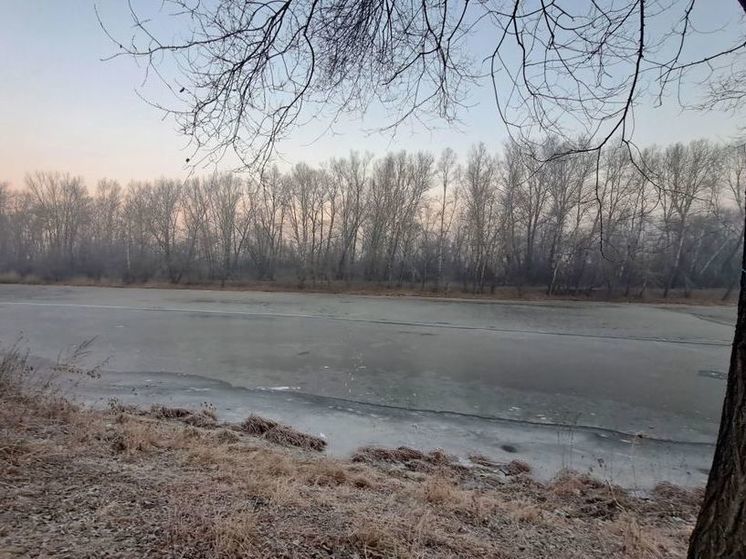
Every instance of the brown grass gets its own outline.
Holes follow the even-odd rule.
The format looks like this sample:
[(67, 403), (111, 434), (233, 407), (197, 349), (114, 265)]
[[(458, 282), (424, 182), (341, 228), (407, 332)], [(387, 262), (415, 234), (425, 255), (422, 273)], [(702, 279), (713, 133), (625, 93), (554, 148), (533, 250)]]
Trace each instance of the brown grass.
[(101, 411), (78, 408), (57, 398), (50, 400), (7, 390), (0, 392), (0, 556), (17, 557), (35, 556), (202, 557), (230, 558), (241, 557), (559, 558), (574, 559), (582, 557), (659, 559), (682, 557), (702, 494), (662, 484), (644, 500), (627, 494), (621, 489), (568, 471), (546, 486), (525, 475), (508, 476), (501, 470), (508, 466), (464, 468), (441, 451), (425, 452), (404, 447), (396, 449), (362, 448), (352, 460), (332, 459), (306, 446), (289, 446), (284, 434), (276, 440), (267, 434), (290, 428), (254, 415), (241, 425), (221, 424), (215, 417), (204, 426), (188, 424), (184, 419), (211, 414), (179, 408), (134, 409), (115, 405)]
[(491, 468), (496, 468), (500, 465), (493, 460), (479, 453), (471, 453), (468, 457), (471, 462), (480, 466)]
[(500, 504), (500, 509), (506, 512), (509, 517), (513, 520), (520, 523), (538, 523), (542, 517), (543, 511), (536, 503), (522, 498), (514, 501), (508, 501)]
[(373, 463), (397, 463), (406, 464), (412, 467), (418, 464), (443, 465), (452, 465), (452, 459), (448, 456), (440, 449), (436, 449), (427, 453), (407, 447), (402, 446), (394, 449), (375, 447), (363, 447), (359, 449), (353, 454), (351, 458), (353, 462)]
[(198, 427), (209, 428), (218, 426), (217, 416), (213, 409), (204, 407), (196, 411), (183, 408), (178, 408), (154, 405), (151, 409), (149, 415), (159, 419), (176, 419), (183, 422)]
[(177, 284), (160, 280), (131, 283), (105, 278), (97, 279), (85, 277), (75, 277), (57, 281), (49, 280), (32, 275), (23, 276), (13, 272), (0, 275), (0, 284), (57, 285), (91, 287), (210, 290), (229, 291), (298, 292), (400, 297), (437, 298), (482, 301), (549, 301), (554, 300), (581, 301), (624, 302), (658, 304), (662, 303), (696, 305), (718, 305), (735, 303), (737, 291), (733, 292), (727, 300), (722, 299), (727, 290), (723, 288), (693, 289), (687, 294), (682, 290), (674, 290), (664, 299), (662, 289), (647, 289), (643, 297), (635, 295), (626, 296), (620, 292), (609, 294), (606, 289), (583, 289), (575, 293), (557, 293), (547, 296), (545, 287), (537, 286), (519, 289), (515, 287), (497, 287), (493, 292), (477, 293), (466, 291), (456, 284), (444, 289), (436, 290), (430, 287), (391, 286), (366, 282), (323, 281), (301, 285), (295, 280), (260, 281), (256, 280), (229, 280), (223, 285), (218, 281), (187, 281)]
[(306, 450), (323, 451), (327, 444), (324, 439), (300, 432), (290, 427), (281, 424), (273, 420), (254, 415), (250, 415), (240, 426), (241, 430), (251, 435), (261, 437), (271, 442), (282, 445), (301, 448)]
[(454, 482), (443, 477), (434, 476), (427, 479), (423, 484), (421, 490), (422, 498), (428, 503), (456, 509), (461, 509), (467, 500), (466, 494), (458, 488)]
[(621, 536), (623, 543), (623, 551), (628, 558), (635, 559), (657, 559), (670, 556), (670, 550), (675, 549), (676, 545), (669, 536), (662, 534), (655, 530), (651, 530), (640, 525), (639, 519), (629, 513), (625, 513), (613, 522), (612, 529)]
[(531, 467), (525, 462), (518, 460), (513, 460), (505, 465), (499, 468), (507, 475), (514, 475), (527, 474), (531, 472)]

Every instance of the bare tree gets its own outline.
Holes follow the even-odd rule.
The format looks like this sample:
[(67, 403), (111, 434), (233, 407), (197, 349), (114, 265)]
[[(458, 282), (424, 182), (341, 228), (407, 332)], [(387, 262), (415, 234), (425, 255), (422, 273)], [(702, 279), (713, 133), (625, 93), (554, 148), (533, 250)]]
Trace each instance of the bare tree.
[(82, 179), (65, 174), (49, 173), (36, 173), (26, 177), (27, 187), (35, 203), (35, 208), (40, 221), (49, 258), (54, 269), (61, 270), (63, 266), (73, 267), (75, 262), (75, 248), (84, 223), (88, 216), (87, 211), (90, 200), (83, 186)]
[(346, 159), (333, 159), (330, 164), (330, 172), (333, 180), (337, 182), (341, 191), (340, 197), (339, 241), (339, 256), (336, 269), (336, 278), (350, 281), (351, 275), (351, 269), (355, 264), (361, 227), (363, 222), (368, 183), (368, 169), (371, 159), (370, 155), (362, 156), (354, 152)]
[(440, 200), (438, 214), (437, 271), (435, 288), (439, 289), (443, 280), (443, 271), (446, 253), (446, 244), (456, 211), (458, 196), (457, 190), (453, 188), (453, 183), (459, 182), (461, 170), (457, 163), (456, 153), (451, 148), (446, 148), (442, 153), (437, 164), (437, 177), (441, 187)]
[(13, 264), (10, 261), (10, 253), (12, 244), (11, 240), (12, 232), (10, 220), (11, 207), (10, 209), (11, 199), (8, 184), (4, 182), (0, 182), (0, 256), (0, 266), (9, 267)]
[[(740, 227), (731, 248), (724, 260), (724, 262), (732, 261), (738, 252), (744, 242), (744, 235), (746, 235), (746, 201), (744, 198), (744, 190), (746, 187), (746, 146), (742, 144), (729, 148), (726, 158), (726, 168), (725, 173), (732, 198), (738, 208), (739, 216), (738, 220)], [(736, 278), (741, 274), (734, 274), (728, 288), (723, 296), (724, 300), (728, 298), (736, 282)]]
[(180, 216), (182, 201), (183, 185), (174, 180), (160, 179), (153, 184), (144, 186), (141, 194), (144, 198), (147, 213), (145, 217), (148, 230), (156, 242), (163, 256), (163, 260), (167, 275), (170, 281), (177, 282), (180, 276), (177, 261), (177, 244), (180, 225)]
[(483, 143), (471, 151), (464, 175), (464, 219), (467, 226), (467, 240), (469, 267), (474, 292), (483, 292), (488, 273), (492, 279), (495, 274), (494, 270), (497, 228), (496, 223), (498, 215), (496, 183), (497, 163), (489, 153)]
[(146, 200), (146, 184), (130, 183), (128, 188), (123, 210), (125, 245), (125, 268), (124, 281), (146, 281), (153, 273), (151, 261), (151, 250), (152, 238), (149, 225), (149, 212)]
[(541, 157), (548, 162), (538, 170), (539, 180), (547, 190), (547, 198), (549, 205), (547, 232), (549, 246), (547, 294), (551, 295), (554, 291), (561, 265), (566, 258), (564, 243), (568, 219), (575, 210), (578, 216), (575, 225), (575, 233), (580, 229), (584, 202), (583, 198), (584, 188), (591, 171), (587, 155), (583, 153), (573, 154), (560, 158), (555, 157), (555, 153), (567, 151), (566, 147), (556, 144), (551, 138), (543, 147), (544, 153)]
[(509, 186), (516, 189), (511, 202), (516, 209), (520, 217), (520, 221), (525, 228), (524, 236), (525, 240), (524, 268), (523, 273), (525, 280), (531, 282), (534, 278), (534, 270), (536, 246), (539, 231), (544, 222), (546, 208), (549, 198), (549, 191), (547, 183), (542, 180), (538, 171), (539, 167), (536, 162), (536, 158), (531, 155), (519, 150), (515, 146), (506, 152), (511, 162), (513, 176), (512, 180), (519, 180)]
[(286, 182), (277, 168), (274, 167), (262, 173), (257, 185), (248, 195), (250, 200), (250, 211), (253, 217), (254, 227), (254, 238), (249, 248), (255, 264), (259, 271), (259, 279), (274, 279), (277, 261), (283, 244), (283, 231), (286, 218), (287, 196)]
[[(708, 156), (685, 162), (677, 172), (697, 191), (693, 197), (685, 185), (674, 188), (664, 155), (679, 148), (647, 149), (640, 153), (643, 171), (630, 159), (624, 146), (604, 148), (595, 174), (592, 154), (581, 153), (553, 159), (551, 151), (564, 148), (561, 138), (545, 139), (544, 154), (529, 155), (516, 143), (507, 141), (501, 153), (491, 157), (483, 146), (474, 147), (466, 174), (457, 166), (455, 152), (447, 150), (436, 165), (432, 155), (401, 152), (373, 160), (372, 156), (334, 159), (318, 167), (299, 165), (291, 175), (272, 168), (257, 176), (240, 177), (230, 173), (191, 178), (184, 183), (162, 179), (154, 183), (132, 184), (124, 190), (111, 181), (101, 180), (91, 196), (80, 182), (81, 204), (70, 223), (79, 231), (68, 244), (75, 258), (63, 260), (52, 242), (48, 196), (38, 197), (29, 189), (5, 194), (3, 221), (10, 223), (2, 269), (54, 279), (73, 275), (139, 281), (155, 278), (173, 281), (288, 280), (290, 270), (309, 281), (364, 280), (445, 290), (451, 281), (464, 282), (464, 289), (480, 292), (498, 285), (534, 289), (542, 284), (553, 293), (591, 293), (604, 284), (609, 297), (615, 296), (620, 281), (626, 293), (644, 294), (648, 288), (686, 292), (701, 287), (728, 287), (740, 268), (735, 255), (741, 245), (742, 219), (742, 147), (695, 142), (683, 150), (703, 145)], [(679, 279), (670, 279), (679, 252)], [(685, 226), (679, 236), (680, 215), (677, 208), (685, 212)]]
[(240, 203), (243, 193), (243, 183), (238, 177), (232, 174), (214, 175), (210, 182), (209, 195), (207, 204), (209, 219), (216, 231), (221, 262), (220, 282), (223, 286), (233, 271), (234, 253), (236, 247), (240, 241), (238, 235), (242, 229), (239, 224), (240, 218)]
[(185, 273), (189, 272), (197, 252), (201, 249), (203, 258), (206, 262), (210, 278), (214, 279), (220, 275), (217, 270), (220, 266), (220, 255), (221, 251), (219, 235), (216, 225), (210, 220), (209, 211), (215, 187), (215, 175), (204, 180), (196, 177), (186, 181), (181, 185), (178, 194), (178, 207), (175, 207), (176, 225), (173, 242), (179, 261), (177, 267), (167, 265), (169, 276), (172, 282), (178, 283)]
[(89, 264), (89, 269), (94, 269), (96, 277), (100, 278), (105, 275), (109, 276), (118, 274), (117, 261), (120, 250), (122, 215), (121, 217), (123, 198), (122, 189), (118, 182), (104, 179), (98, 182), (92, 202), (91, 223), (91, 234), (87, 239), (90, 247), (88, 256)]
[(323, 246), (325, 203), (325, 196), (323, 180), (320, 171), (313, 169), (305, 164), (297, 164), (288, 179), (287, 215), (298, 263), (298, 278), (302, 286), (309, 277), (313, 283), (317, 281), (319, 273), (319, 259)]

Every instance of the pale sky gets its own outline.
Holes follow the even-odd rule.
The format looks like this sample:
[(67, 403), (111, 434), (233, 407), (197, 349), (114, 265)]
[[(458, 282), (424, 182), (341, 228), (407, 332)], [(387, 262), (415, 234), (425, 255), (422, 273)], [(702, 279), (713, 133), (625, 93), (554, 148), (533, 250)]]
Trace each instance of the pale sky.
[[(90, 187), (101, 177), (115, 178), (123, 183), (161, 176), (186, 176), (186, 140), (176, 132), (174, 123), (138, 98), (136, 90), (143, 80), (143, 71), (130, 59), (123, 58), (108, 62), (99, 60), (115, 51), (97, 23), (92, 0), (0, 0), (0, 180), (21, 187), (26, 173), (38, 170), (57, 170), (83, 176)], [(496, 151), (507, 136), (503, 125), (498, 119), (489, 88), (473, 90), (469, 100), (473, 107), (461, 114), (462, 124), (456, 131), (438, 122), (434, 131), (416, 123), (400, 129), (396, 136), (366, 132), (379, 124), (369, 117), (364, 123), (355, 118), (338, 125), (336, 134), (328, 134), (313, 142), (322, 127), (307, 127), (279, 147), (286, 161), (320, 162), (330, 157), (345, 155), (352, 149), (380, 154), (395, 149), (429, 149), (438, 154), (447, 145), (464, 155), (472, 144), (482, 141)], [(674, 102), (657, 109), (642, 109), (637, 111), (635, 140), (640, 144), (667, 143), (702, 138), (727, 141), (736, 135), (741, 121), (725, 113), (682, 113)], [(130, 22), (125, 0), (96, 0), (100, 13), (115, 31), (128, 38)], [(707, 19), (713, 26), (741, 16), (737, 0), (706, 1)], [(132, 3), (152, 3), (157, 0), (140, 0)]]

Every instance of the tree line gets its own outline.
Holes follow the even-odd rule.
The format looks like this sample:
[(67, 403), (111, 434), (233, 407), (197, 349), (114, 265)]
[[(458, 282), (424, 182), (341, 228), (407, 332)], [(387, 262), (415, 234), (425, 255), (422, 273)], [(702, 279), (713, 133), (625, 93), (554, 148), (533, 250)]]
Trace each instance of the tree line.
[(63, 173), (38, 172), (27, 175), (24, 188), (15, 191), (0, 183), (0, 272), (54, 281), (78, 276), (134, 282), (161, 280), (175, 283), (262, 280), (297, 281), (300, 286), (331, 282), (369, 282), (373, 284), (483, 293), (501, 286), (544, 288), (548, 294), (601, 290), (638, 297), (651, 287), (668, 291), (716, 287), (731, 290), (740, 276), (739, 251), (743, 237), (746, 147), (701, 141), (644, 149), (632, 158), (626, 146), (553, 157), (564, 150), (561, 141), (549, 138), (530, 153), (509, 142), (495, 155), (480, 143), (461, 160), (451, 148), (439, 153), (398, 151), (378, 158), (354, 152), (315, 167), (301, 162), (284, 172), (273, 166), (256, 175), (225, 173), (179, 180), (166, 178), (123, 185), (103, 178), (90, 192), (81, 178)]

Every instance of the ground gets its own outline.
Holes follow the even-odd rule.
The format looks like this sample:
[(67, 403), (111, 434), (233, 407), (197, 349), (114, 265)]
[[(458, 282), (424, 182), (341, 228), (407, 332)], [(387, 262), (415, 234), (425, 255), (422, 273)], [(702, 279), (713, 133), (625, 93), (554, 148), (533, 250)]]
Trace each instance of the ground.
[(519, 462), (499, 465), (476, 455), (470, 468), (460, 465), (441, 452), (422, 453), (414, 450), (362, 449), (350, 459), (329, 458), (319, 452), (272, 444), (264, 431), (220, 422), (209, 407), (192, 412), (164, 407), (143, 411), (113, 403), (107, 411), (82, 409), (56, 396), (22, 393), (5, 385), (0, 393), (0, 557), (351, 557), (392, 557), (599, 558), (622, 557), (649, 558), (683, 557), (701, 494), (663, 484), (644, 497), (630, 495), (618, 487), (566, 472), (545, 485), (530, 478), (529, 466)]

